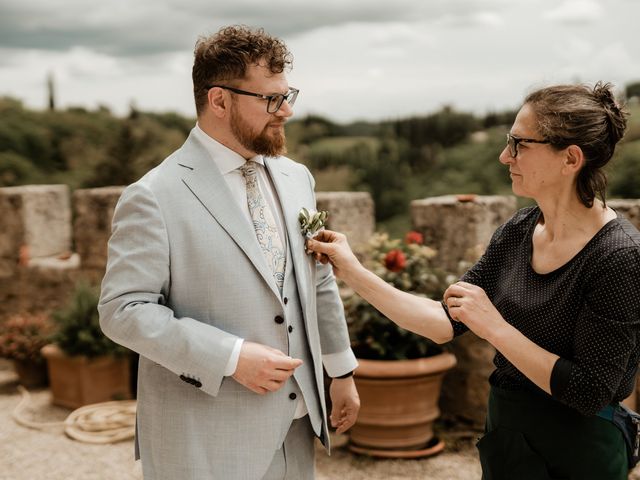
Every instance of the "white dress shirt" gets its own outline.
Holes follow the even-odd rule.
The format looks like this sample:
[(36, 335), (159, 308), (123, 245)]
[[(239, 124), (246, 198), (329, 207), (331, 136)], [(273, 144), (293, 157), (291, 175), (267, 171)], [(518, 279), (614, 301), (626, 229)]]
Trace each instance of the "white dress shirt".
[[(253, 225), (247, 202), (246, 191), (246, 182), (239, 168), (246, 162), (245, 158), (218, 142), (206, 133), (196, 124), (193, 131), (196, 137), (203, 145), (222, 174), (236, 201), (251, 226)], [(279, 234), (284, 244), (288, 243), (283, 220), (282, 210), (274, 187), (264, 165), (264, 159), (260, 154), (248, 160), (256, 163), (259, 188), (270, 208), (276, 222)], [(357, 366), (357, 361), (350, 348), (342, 352), (324, 355), (322, 357), (324, 367), (330, 377), (336, 377), (354, 370)], [(244, 339), (237, 339), (225, 370), (225, 375), (230, 376), (235, 373), (242, 345)], [(300, 418), (307, 414), (307, 408), (301, 395), (295, 413), (295, 418)]]

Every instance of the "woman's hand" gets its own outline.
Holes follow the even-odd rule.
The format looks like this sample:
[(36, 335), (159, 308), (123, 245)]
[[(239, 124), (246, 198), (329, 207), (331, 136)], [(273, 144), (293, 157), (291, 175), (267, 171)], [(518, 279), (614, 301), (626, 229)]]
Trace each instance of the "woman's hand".
[(352, 251), (345, 236), (340, 233), (328, 230), (321, 230), (314, 238), (307, 241), (306, 248), (314, 253), (314, 258), (324, 264), (330, 262), (337, 277), (342, 278), (350, 272), (361, 266), (360, 263)]
[(507, 323), (491, 302), (482, 288), (466, 282), (458, 282), (448, 287), (444, 295), (444, 299), (452, 318), (463, 323), (478, 336), (492, 343), (491, 338), (494, 335)]

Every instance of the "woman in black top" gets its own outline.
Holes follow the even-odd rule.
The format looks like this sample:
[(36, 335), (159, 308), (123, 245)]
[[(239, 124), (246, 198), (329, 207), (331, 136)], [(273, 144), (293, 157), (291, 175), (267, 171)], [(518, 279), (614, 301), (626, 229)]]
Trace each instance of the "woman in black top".
[(625, 114), (616, 103), (609, 84), (597, 84), (593, 89), (583, 86), (555, 86), (536, 91), (526, 98), (509, 134), (499, 161), (509, 168), (514, 194), (535, 199), (538, 206), (522, 209), (496, 231), (483, 257), (455, 284), (448, 288), (442, 303), (398, 291), (361, 266), (349, 248), (344, 236), (327, 230), (308, 245), (321, 261), (331, 261), (337, 275), (380, 311), (401, 326), (442, 343), (470, 329), (496, 347), (485, 435), (478, 443), (484, 479), (573, 479), (624, 480), (628, 472), (626, 452), (622, 434), (601, 413), (632, 393), (640, 354), (638, 335), (640, 328), (640, 232), (605, 204), (606, 177), (603, 172), (626, 128)]

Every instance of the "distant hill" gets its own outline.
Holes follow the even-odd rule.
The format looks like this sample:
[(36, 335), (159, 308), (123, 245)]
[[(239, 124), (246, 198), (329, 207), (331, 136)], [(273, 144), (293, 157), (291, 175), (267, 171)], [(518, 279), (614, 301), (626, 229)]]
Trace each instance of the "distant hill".
[[(317, 190), (368, 190), (375, 199), (377, 220), (403, 228), (407, 226), (408, 201), (416, 198), (453, 193), (510, 194), (510, 181), (505, 168), (496, 160), (504, 147), (504, 137), (515, 117), (515, 111), (497, 112), (479, 116), (445, 107), (439, 111), (423, 116), (377, 122), (359, 122), (340, 124), (319, 116), (309, 116), (290, 121), (287, 125), (289, 156), (309, 166), (316, 176)], [(154, 113), (134, 111), (124, 118), (114, 116), (106, 107), (91, 111), (79, 108), (56, 111), (38, 111), (25, 108), (18, 100), (0, 97), (0, 186), (40, 183), (66, 183), (73, 189), (77, 188), (127, 184), (133, 182), (183, 143), (196, 120), (173, 113)], [(611, 166), (610, 196), (640, 199), (640, 104), (632, 103), (628, 131)]]

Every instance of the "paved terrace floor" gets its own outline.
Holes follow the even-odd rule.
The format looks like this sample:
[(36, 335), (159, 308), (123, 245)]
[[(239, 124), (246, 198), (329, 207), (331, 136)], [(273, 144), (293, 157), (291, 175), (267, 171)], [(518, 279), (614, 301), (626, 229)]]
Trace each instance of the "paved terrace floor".
[[(51, 428), (41, 431), (26, 428), (14, 423), (11, 414), (22, 398), (17, 390), (17, 380), (10, 363), (0, 359), (0, 480), (142, 480), (140, 465), (133, 461), (133, 440), (110, 445), (94, 445), (77, 442), (65, 436), (60, 428)], [(448, 445), (444, 452), (431, 458), (419, 460), (378, 460), (351, 454), (345, 447), (346, 437), (336, 435), (333, 439), (334, 450), (329, 458), (321, 449), (319, 443), (316, 466), (317, 480), (480, 480), (481, 474), (472, 433), (451, 431), (440, 433)], [(52, 422), (64, 420), (71, 410), (50, 405), (49, 389), (32, 390), (30, 407), (25, 413), (31, 421)], [(640, 480), (640, 467), (629, 478), (633, 480)]]

